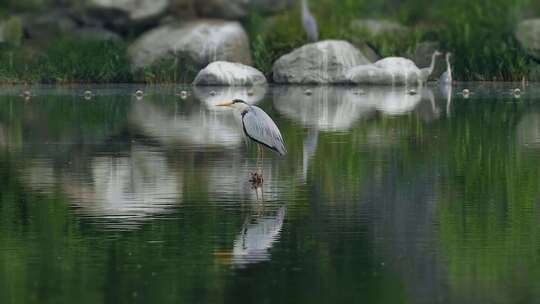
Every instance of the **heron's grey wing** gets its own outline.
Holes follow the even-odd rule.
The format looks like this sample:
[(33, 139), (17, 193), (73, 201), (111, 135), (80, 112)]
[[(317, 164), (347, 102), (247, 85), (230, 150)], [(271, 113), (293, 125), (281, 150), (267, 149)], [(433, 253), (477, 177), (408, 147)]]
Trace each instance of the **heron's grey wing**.
[(242, 118), (243, 126), (245, 133), (252, 139), (260, 143), (265, 145), (283, 155), (287, 153), (280, 131), (272, 119), (261, 109), (255, 106), (251, 106), (249, 111), (244, 114)]

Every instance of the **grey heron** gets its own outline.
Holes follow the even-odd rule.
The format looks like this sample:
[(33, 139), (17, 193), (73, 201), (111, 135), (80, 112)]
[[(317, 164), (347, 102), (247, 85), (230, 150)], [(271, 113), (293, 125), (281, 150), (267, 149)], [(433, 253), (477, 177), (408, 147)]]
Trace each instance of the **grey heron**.
[[(247, 104), (245, 101), (238, 99), (234, 99), (234, 100), (221, 103), (217, 106), (225, 106), (232, 107), (235, 111), (235, 115), (240, 118), (245, 136), (257, 144), (258, 149), (257, 166), (259, 162), (259, 154), (260, 154), (261, 164), (264, 156), (264, 151), (260, 146), (264, 146), (276, 152), (282, 156), (287, 153), (283, 139), (279, 129), (275, 123), (266, 112), (256, 106)], [(262, 172), (253, 174), (255, 181), (259, 183), (263, 183)]]
[(319, 34), (317, 22), (313, 15), (311, 13), (308, 6), (307, 0), (302, 0), (302, 21), (304, 29), (306, 32), (309, 41), (312, 42), (317, 42), (319, 39)]
[(439, 80), (442, 84), (451, 84), (453, 80), (452, 77), (452, 73), (450, 61), (451, 53), (447, 53), (446, 55), (446, 59), (447, 69), (441, 76)]
[(443, 54), (437, 50), (432, 54), (431, 62), (429, 67), (420, 69), (421, 74), (421, 78), (422, 82), (427, 82), (429, 78), (429, 77), (433, 72), (435, 65), (436, 58), (441, 55)]

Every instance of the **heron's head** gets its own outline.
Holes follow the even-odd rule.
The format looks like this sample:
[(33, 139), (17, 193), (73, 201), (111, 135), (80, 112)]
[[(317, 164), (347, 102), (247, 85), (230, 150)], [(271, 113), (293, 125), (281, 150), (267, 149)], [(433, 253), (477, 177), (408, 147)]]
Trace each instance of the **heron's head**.
[(233, 99), (235, 100), (222, 102), (216, 105), (219, 106), (230, 107), (237, 110), (241, 110), (247, 108), (245, 107), (249, 107), (249, 104), (248, 104), (244, 101), (240, 99)]
[(448, 59), (449, 60), (452, 55), (453, 54), (449, 52), (447, 53), (446, 54), (446, 59)]
[(436, 56), (440, 56), (444, 54), (438, 50), (436, 50), (433, 55)]

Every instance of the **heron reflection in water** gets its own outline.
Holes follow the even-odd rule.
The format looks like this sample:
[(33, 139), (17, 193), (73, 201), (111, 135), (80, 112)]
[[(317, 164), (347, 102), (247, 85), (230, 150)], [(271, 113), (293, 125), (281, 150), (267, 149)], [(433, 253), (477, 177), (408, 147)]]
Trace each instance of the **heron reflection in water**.
[(285, 206), (281, 206), (278, 210), (272, 211), (256, 210), (256, 213), (247, 217), (240, 231), (234, 241), (232, 250), (217, 251), (213, 253), (220, 264), (229, 265), (239, 268), (243, 268), (249, 265), (271, 260), (271, 250), (275, 243), (279, 240), (287, 210)]
[(258, 148), (257, 159), (257, 172), (252, 174), (252, 184), (262, 184), (263, 180), (262, 170), (261, 166), (264, 158), (264, 149), (260, 146), (264, 146), (274, 151), (283, 156), (287, 153), (283, 139), (279, 129), (269, 115), (257, 106), (249, 105), (245, 101), (238, 99), (221, 103), (217, 106), (225, 106), (234, 108), (235, 116), (241, 120), (244, 135), (252, 141), (256, 143)]

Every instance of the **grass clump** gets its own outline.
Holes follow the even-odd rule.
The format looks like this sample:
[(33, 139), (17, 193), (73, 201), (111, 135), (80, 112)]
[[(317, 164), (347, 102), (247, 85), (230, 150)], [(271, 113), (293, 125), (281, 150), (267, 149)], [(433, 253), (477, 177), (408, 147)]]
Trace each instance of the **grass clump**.
[(201, 67), (196, 64), (186, 55), (177, 55), (173, 58), (169, 58), (161, 60), (159, 62), (152, 64), (152, 66), (137, 70), (134, 74), (134, 80), (138, 82), (142, 82), (154, 84), (157, 83), (191, 83), (202, 67)]
[(80, 41), (73, 38), (60, 38), (52, 43), (41, 52), (27, 47), (23, 48), (10, 46), (5, 46), (0, 51), (0, 82), (40, 82), (44, 83), (101, 82), (130, 82), (132, 77), (125, 44), (121, 42), (84, 40)]
[(257, 14), (251, 15), (245, 26), (248, 30), (250, 38), (254, 67), (260, 70), (268, 76), (271, 75), (273, 63), (280, 57), (286, 54), (292, 50), (301, 46), (307, 42), (307, 40), (296, 15), (296, 11), (291, 11), (272, 17), (264, 17)]

